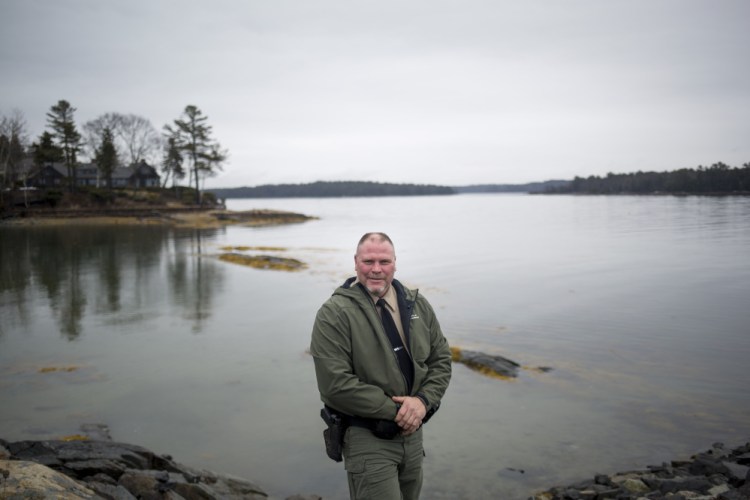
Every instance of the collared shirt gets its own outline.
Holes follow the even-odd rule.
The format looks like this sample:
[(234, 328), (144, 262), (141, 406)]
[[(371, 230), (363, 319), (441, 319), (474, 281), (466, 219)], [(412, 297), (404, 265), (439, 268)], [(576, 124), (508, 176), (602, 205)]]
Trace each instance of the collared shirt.
[[(408, 352), (410, 350), (405, 338), (398, 303), (396, 291), (393, 286), (389, 286), (385, 294), (381, 297), (367, 292), (374, 304), (376, 304), (379, 298), (383, 298), (390, 312), (402, 341)], [(380, 308), (376, 306), (379, 314), (381, 315)], [(354, 284), (359, 283), (357, 279)]]

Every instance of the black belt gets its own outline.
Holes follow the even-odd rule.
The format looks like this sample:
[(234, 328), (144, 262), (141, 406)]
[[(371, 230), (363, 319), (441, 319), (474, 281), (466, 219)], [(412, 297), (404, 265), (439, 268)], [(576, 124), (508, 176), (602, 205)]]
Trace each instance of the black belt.
[(369, 430), (377, 437), (383, 439), (392, 439), (399, 435), (402, 429), (393, 420), (375, 419), (353, 416), (349, 416), (347, 419), (349, 425), (364, 428)]
[(347, 417), (349, 425), (353, 426), (360, 427), (371, 430), (375, 428), (377, 420), (375, 419), (352, 416)]

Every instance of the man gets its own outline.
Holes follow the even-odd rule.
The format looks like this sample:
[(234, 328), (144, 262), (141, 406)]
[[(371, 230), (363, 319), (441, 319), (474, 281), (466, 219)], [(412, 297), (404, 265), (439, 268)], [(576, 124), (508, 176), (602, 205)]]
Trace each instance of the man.
[(422, 484), (422, 425), (437, 409), (449, 383), (451, 372), (451, 354), (431, 305), (417, 291), (408, 289), (395, 279), (396, 259), (393, 243), (385, 233), (367, 233), (359, 241), (354, 259), (356, 274), (337, 289), (318, 311), (313, 329), (310, 350), (314, 358), (318, 387), (325, 408), (340, 416), (347, 427), (344, 435), (343, 453), (351, 500), (413, 500), (418, 499)]

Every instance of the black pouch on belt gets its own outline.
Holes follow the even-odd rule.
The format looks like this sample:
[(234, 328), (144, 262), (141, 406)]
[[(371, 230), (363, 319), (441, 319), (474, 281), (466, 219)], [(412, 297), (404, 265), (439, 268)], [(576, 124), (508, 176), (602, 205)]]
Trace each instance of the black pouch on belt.
[(400, 434), (402, 430), (395, 421), (389, 420), (376, 419), (371, 429), (372, 433), (377, 437), (381, 439), (393, 439)]

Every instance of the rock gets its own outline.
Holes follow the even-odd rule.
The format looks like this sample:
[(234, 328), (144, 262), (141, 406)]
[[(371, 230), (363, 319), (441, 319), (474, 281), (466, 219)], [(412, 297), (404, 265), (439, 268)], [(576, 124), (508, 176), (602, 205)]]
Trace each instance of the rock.
[(631, 493), (645, 493), (650, 491), (650, 489), (644, 482), (639, 479), (629, 478), (622, 482), (622, 487), (626, 490)]
[(712, 474), (722, 474), (727, 475), (729, 472), (728, 468), (720, 461), (712, 456), (705, 454), (699, 454), (689, 466), (689, 472), (694, 475), (701, 475), (708, 476)]
[(289, 271), (297, 271), (307, 268), (306, 264), (296, 259), (290, 258), (280, 257), (269, 255), (247, 255), (234, 252), (220, 254), (218, 258), (223, 261), (247, 266), (259, 269), (265, 269)]
[(677, 493), (683, 491), (695, 491), (701, 493), (705, 493), (713, 486), (711, 482), (704, 478), (690, 477), (683, 479), (668, 479), (660, 481), (659, 487), (659, 491), (663, 493)]
[(103, 424), (91, 423), (93, 424), (82, 424), (80, 428), (85, 436), (92, 440), (105, 441), (112, 441), (109, 428), (107, 425)]
[(98, 498), (96, 493), (79, 482), (38, 463), (14, 460), (1, 460), (0, 465), (0, 472), (2, 472), (2, 498), (25, 498), (57, 500), (86, 500)]
[(500, 378), (517, 378), (520, 366), (518, 363), (498, 355), (491, 355), (476, 351), (466, 350), (451, 346), (452, 360), (466, 365), (470, 368), (489, 376)]
[[(3, 442), (12, 460), (3, 462), (11, 464), (29, 464), (35, 467), (33, 474), (38, 476), (41, 469), (51, 478), (66, 478), (65, 491), (74, 492), (77, 496), (58, 497), (52, 484), (40, 484), (39, 489), (46, 488), (47, 495), (38, 498), (61, 498), (68, 499), (99, 498), (119, 500), (144, 499), (174, 500), (187, 499), (203, 500), (236, 499), (258, 500), (267, 499), (268, 495), (256, 484), (237, 477), (191, 468), (175, 462), (169, 456), (159, 455), (143, 447), (109, 441), (52, 441), (23, 441), (11, 443)], [(6, 468), (8, 477), (3, 486), (26, 476), (20, 476), (17, 470)]]
[[(646, 470), (617, 473), (611, 476), (597, 474), (592, 481), (583, 481), (564, 487), (555, 487), (543, 492), (535, 493), (529, 500), (567, 500), (589, 498), (596, 500), (608, 499), (635, 500), (750, 500), (750, 468), (739, 461), (745, 461), (750, 453), (750, 443), (729, 451), (718, 442), (712, 449), (694, 456), (689, 460), (674, 461), (657, 466), (648, 466)], [(592, 489), (597, 495), (591, 496)]]
[(14, 443), (10, 443), (9, 448), (14, 458), (34, 461), (55, 468), (59, 468), (69, 463), (82, 471), (81, 476), (91, 474), (86, 468), (84, 462), (96, 461), (91, 469), (95, 471), (97, 466), (107, 463), (109, 467), (120, 470), (120, 474), (125, 468), (150, 469), (154, 460), (154, 454), (148, 450), (137, 446), (119, 443), (96, 441), (21, 441)]

